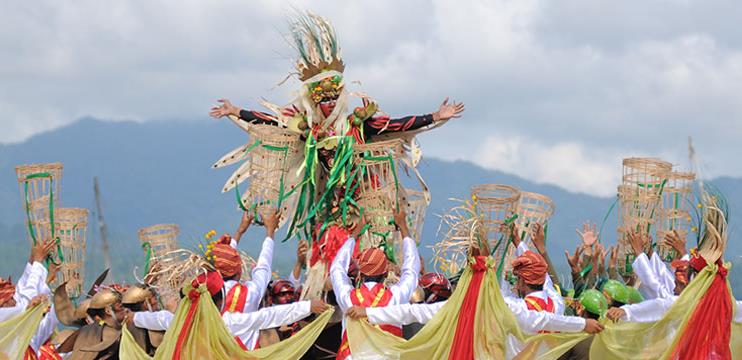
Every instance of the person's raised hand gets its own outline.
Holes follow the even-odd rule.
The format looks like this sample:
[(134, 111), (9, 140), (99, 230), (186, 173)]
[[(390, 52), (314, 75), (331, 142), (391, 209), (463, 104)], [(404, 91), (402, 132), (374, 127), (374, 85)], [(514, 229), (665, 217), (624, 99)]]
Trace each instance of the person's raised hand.
[(576, 231), (581, 238), (582, 241), (585, 245), (590, 246), (597, 242), (598, 237), (599, 233), (597, 230), (597, 224), (586, 221), (583, 225), (582, 232), (578, 228)]
[(608, 265), (609, 270), (610, 269), (617, 269), (618, 263), (618, 246), (613, 246), (609, 248), (610, 255)]
[(637, 256), (643, 253), (645, 248), (647, 238), (644, 234), (644, 231), (640, 230), (631, 230), (627, 235), (628, 240), (633, 252)]
[(568, 263), (571, 269), (572, 273), (578, 273), (581, 271), (580, 264), (581, 257), (584, 250), (584, 245), (580, 243), (577, 247), (573, 255), (570, 255), (569, 251), (565, 251), (565, 255)]
[(685, 237), (680, 235), (676, 229), (671, 232), (665, 234), (664, 240), (664, 244), (674, 249), (676, 252), (678, 258), (681, 257), (687, 253), (686, 246), (686, 241)]
[(394, 221), (397, 228), (400, 232), (403, 238), (410, 236), (410, 231), (407, 222), (407, 215), (404, 206), (400, 206), (398, 211), (394, 215)]
[(439, 108), (437, 112), (433, 113), (433, 120), (437, 122), (438, 121), (445, 121), (454, 118), (459, 118), (461, 113), (463, 112), (465, 108), (463, 103), (458, 103), (454, 102), (449, 105), (449, 100), (447, 97), (442, 103)]
[(217, 119), (222, 117), (231, 115), (239, 117), (239, 114), (241, 109), (235, 106), (227, 99), (218, 99), (217, 101), (220, 105), (213, 106), (210, 111), (209, 115), (213, 118)]
[(607, 311), (606, 316), (609, 320), (616, 322), (620, 319), (624, 317), (626, 314), (625, 310), (618, 307), (612, 307)]
[(267, 235), (269, 237), (274, 238), (276, 229), (278, 228), (279, 220), (279, 215), (277, 210), (272, 210), (267, 216), (263, 216), (263, 223), (266, 229)]
[(297, 264), (302, 264), (306, 263), (306, 258), (308, 250), (308, 242), (305, 240), (300, 240), (298, 241), (297, 252)]
[(37, 242), (33, 247), (32, 245), (31, 253), (29, 258), (29, 262), (33, 264), (35, 262), (42, 262), (49, 254), (56, 244), (55, 240), (51, 239), (44, 242)]
[(543, 226), (539, 223), (535, 223), (530, 227), (531, 237), (532, 241), (538, 252), (542, 255), (546, 254), (545, 235), (545, 231)]
[(46, 301), (48, 299), (46, 295), (35, 295), (28, 304), (26, 308), (27, 309), (31, 309)]

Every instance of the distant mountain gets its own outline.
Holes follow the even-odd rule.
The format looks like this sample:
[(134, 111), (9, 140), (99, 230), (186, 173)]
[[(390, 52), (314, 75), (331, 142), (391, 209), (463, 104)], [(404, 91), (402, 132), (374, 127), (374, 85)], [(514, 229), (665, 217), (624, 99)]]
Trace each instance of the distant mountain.
[[(88, 227), (88, 279), (102, 270), (99, 236), (94, 218), (93, 177), (98, 176), (102, 192), (103, 210), (110, 234), (114, 279), (131, 281), (135, 264), (141, 266), (143, 259), (136, 233), (138, 228), (158, 223), (178, 223), (181, 227), (180, 243), (186, 246), (194, 246), (204, 233), (212, 229), (222, 232), (232, 232), (238, 224), (240, 215), (233, 194), (221, 194), (220, 189), (233, 169), (211, 170), (210, 165), (222, 155), (245, 141), (247, 135), (227, 121), (204, 121), (104, 122), (93, 119), (83, 119), (69, 126), (35, 136), (20, 144), (0, 145), (0, 234), (0, 275), (11, 274), (17, 277), (28, 251), (28, 245), (23, 224), (24, 218), (14, 168), (17, 164), (60, 161), (64, 164), (60, 203), (65, 207), (83, 207), (91, 210), (91, 221)], [(487, 183), (501, 183), (550, 196), (558, 208), (549, 224), (548, 248), (557, 267), (566, 274), (565, 250), (573, 250), (578, 241), (574, 229), (585, 220), (600, 222), (607, 216), (603, 231), (603, 240), (610, 244), (615, 242), (616, 213), (606, 215), (615, 199), (595, 197), (565, 190), (555, 186), (539, 184), (517, 176), (484, 169), (467, 162), (451, 162), (425, 158), (420, 165), (420, 170), (431, 189), (433, 200), (427, 214), (421, 250), (426, 255), (430, 254), (429, 246), (435, 243), (440, 220), (437, 216), (452, 206), (451, 198), (467, 199), (472, 185)], [(742, 203), (742, 179), (720, 178), (714, 182), (727, 196), (733, 207), (730, 224), (735, 227), (742, 219), (735, 210), (737, 204)], [(281, 273), (287, 273), (294, 260), (294, 241), (277, 245), (274, 267)], [(243, 246), (249, 253), (257, 254), (263, 229), (250, 229)], [(732, 239), (728, 254), (742, 254), (742, 245)], [(742, 272), (733, 271), (732, 281), (740, 279), (736, 289), (742, 289)], [(739, 263), (739, 255), (726, 256)]]

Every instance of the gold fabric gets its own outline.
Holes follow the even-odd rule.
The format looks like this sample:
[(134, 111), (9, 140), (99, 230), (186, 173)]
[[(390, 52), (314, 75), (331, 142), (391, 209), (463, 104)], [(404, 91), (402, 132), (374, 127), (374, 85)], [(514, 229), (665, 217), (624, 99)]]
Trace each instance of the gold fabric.
[[(251, 351), (245, 351), (238, 344), (225, 325), (217, 308), (205, 292), (205, 286), (198, 289), (202, 294), (194, 314), (189, 334), (181, 349), (181, 359), (188, 359), (299, 359), (311, 346), (319, 336), (332, 315), (333, 311), (329, 310), (321, 314), (312, 322), (288, 339), (266, 347)], [(158, 359), (171, 359), (180, 333), (192, 301), (186, 297), (181, 302), (177, 310), (171, 326), (167, 331), (162, 342), (158, 348), (154, 357), (149, 357), (136, 343), (131, 334), (124, 327), (119, 355), (123, 359), (141, 360)]]
[[(473, 336), (475, 359), (556, 359), (589, 335), (584, 333), (527, 335), (520, 330), (515, 317), (506, 304), (501, 294), (494, 268), (495, 260), (489, 256), (486, 261), (487, 268), (480, 289), (476, 310)], [(457, 327), (460, 310), (473, 276), (473, 271), (469, 267), (463, 272), (456, 289), (448, 301), (434, 317), (413, 338), (406, 340), (389, 334), (370, 324), (365, 320), (358, 321), (347, 319), (347, 333), (354, 360), (364, 359), (449, 359), (451, 348)]]
[(22, 359), (27, 348), (32, 338), (35, 334), (46, 309), (49, 307), (49, 303), (43, 303), (33, 308), (3, 322), (0, 322), (0, 359)]

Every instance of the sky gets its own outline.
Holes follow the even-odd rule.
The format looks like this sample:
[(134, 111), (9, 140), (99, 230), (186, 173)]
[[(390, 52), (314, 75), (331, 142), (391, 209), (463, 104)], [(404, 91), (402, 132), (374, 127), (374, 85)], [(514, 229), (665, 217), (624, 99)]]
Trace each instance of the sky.
[(742, 135), (742, 39), (742, 8), (733, 1), (569, 1), (511, 0), (461, 1), (269, 1), (113, 1), (83, 0), (72, 2), (41, 0), (30, 2), (0, 2), (0, 143), (17, 143), (41, 132), (67, 125), (86, 115), (105, 120), (164, 121), (211, 121), (206, 112), (217, 98), (227, 97), (242, 107), (260, 109), (260, 98), (283, 104), (299, 83), (294, 79), (278, 85), (293, 69), (295, 54), (286, 39), (287, 23), (298, 10), (311, 10), (329, 19), (335, 25), (346, 66), (345, 79), (353, 81), (352, 90), (367, 92), (390, 115), (433, 113), (445, 97), (467, 103), (464, 116), (420, 137), (425, 156), (452, 160), (461, 159), (574, 191), (603, 196), (613, 195), (620, 180), (622, 157), (655, 155), (687, 169), (687, 138), (691, 135), (702, 162), (703, 176), (742, 176), (738, 140)]

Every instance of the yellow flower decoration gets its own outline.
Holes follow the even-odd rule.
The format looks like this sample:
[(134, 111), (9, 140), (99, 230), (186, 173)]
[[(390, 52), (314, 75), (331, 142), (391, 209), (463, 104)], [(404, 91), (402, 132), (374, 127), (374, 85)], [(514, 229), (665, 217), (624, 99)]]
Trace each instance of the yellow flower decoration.
[(693, 232), (697, 232), (698, 230), (698, 228), (696, 227), (692, 227), (691, 230)]
[(702, 208), (702, 204), (700, 202), (698, 205), (697, 203), (697, 208), (701, 209)]
[(203, 245), (202, 244), (198, 244), (199, 249), (203, 249)]

